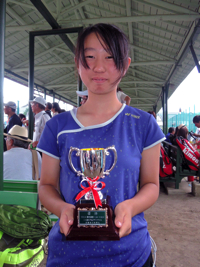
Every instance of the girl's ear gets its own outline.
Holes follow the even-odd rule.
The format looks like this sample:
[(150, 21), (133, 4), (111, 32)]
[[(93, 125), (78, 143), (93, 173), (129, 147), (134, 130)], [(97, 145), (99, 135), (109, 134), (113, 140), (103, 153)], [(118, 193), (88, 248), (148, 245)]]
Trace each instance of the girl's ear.
[(128, 64), (126, 70), (125, 70), (123, 75), (124, 77), (129, 67), (131, 62), (131, 58), (129, 56), (128, 59)]

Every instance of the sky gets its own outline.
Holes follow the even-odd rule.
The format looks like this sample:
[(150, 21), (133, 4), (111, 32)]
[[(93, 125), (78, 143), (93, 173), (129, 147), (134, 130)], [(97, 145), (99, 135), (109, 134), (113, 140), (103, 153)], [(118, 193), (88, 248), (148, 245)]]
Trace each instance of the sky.
[[(6, 78), (4, 78), (4, 91), (3, 93), (4, 103), (7, 103), (8, 101), (12, 101), (16, 103), (16, 106), (19, 100), (19, 107), (21, 107), (28, 104), (29, 96), (29, 88), (13, 81)], [(72, 108), (72, 106), (64, 103), (61, 101), (59, 101), (59, 105), (61, 108), (62, 109), (68, 110)], [(53, 102), (53, 98), (47, 95), (46, 98), (47, 102)], [(57, 98), (54, 102), (58, 102)], [(43, 96), (42, 94), (39, 95)]]
[[(196, 66), (181, 84), (169, 99), (168, 102), (168, 113), (177, 113), (180, 109), (185, 112), (189, 112), (189, 108), (191, 112), (195, 112), (200, 114), (200, 73), (198, 73)], [(4, 103), (7, 103), (9, 101), (13, 101), (17, 104), (19, 100), (19, 107), (25, 106), (28, 102), (29, 96), (29, 90), (27, 87), (17, 83), (5, 78), (4, 81)], [(71, 105), (67, 105), (60, 101), (59, 103), (60, 107), (66, 110), (71, 108)], [(52, 103), (52, 98), (47, 95), (47, 101)]]
[(179, 112), (180, 107), (182, 112), (189, 112), (189, 108), (191, 112), (200, 113), (200, 73), (198, 73), (196, 66), (185, 79), (179, 86), (169, 99), (168, 102), (168, 113)]

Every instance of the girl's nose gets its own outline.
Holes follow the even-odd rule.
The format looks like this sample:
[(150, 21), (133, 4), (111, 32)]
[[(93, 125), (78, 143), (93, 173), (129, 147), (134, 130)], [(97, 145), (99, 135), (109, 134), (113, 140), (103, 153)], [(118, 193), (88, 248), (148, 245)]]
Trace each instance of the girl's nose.
[(98, 58), (97, 57), (94, 63), (93, 70), (96, 72), (104, 72), (105, 70), (105, 62), (102, 60), (104, 59)]

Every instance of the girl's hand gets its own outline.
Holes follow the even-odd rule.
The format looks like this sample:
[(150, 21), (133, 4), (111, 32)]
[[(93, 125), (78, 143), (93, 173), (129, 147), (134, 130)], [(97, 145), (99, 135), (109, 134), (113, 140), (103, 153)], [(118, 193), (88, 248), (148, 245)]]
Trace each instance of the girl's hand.
[(66, 237), (69, 232), (69, 230), (72, 224), (73, 224), (74, 218), (74, 212), (75, 206), (71, 204), (67, 204), (66, 202), (66, 205), (64, 207), (61, 211), (60, 221), (59, 224), (60, 228), (60, 232), (64, 234)]
[(116, 217), (115, 218), (115, 223), (116, 227), (120, 228), (119, 233), (120, 238), (126, 236), (131, 233), (132, 226), (132, 222), (131, 207), (130, 209), (131, 205), (129, 202), (131, 200), (126, 200), (118, 204), (115, 208), (114, 212)]

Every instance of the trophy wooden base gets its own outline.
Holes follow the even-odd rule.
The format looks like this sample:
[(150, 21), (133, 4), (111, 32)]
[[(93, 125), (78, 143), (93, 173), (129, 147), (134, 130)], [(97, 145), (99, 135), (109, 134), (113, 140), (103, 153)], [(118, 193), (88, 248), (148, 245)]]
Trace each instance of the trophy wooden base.
[(119, 235), (119, 230), (114, 224), (113, 217), (113, 213), (111, 208), (109, 204), (109, 197), (107, 197), (107, 203), (102, 205), (102, 207), (97, 209), (95, 208), (94, 201), (88, 201), (84, 200), (84, 203), (77, 204), (74, 213), (74, 222), (70, 229), (70, 233), (66, 236), (66, 240), (96, 240), (101, 241), (116, 240), (120, 240)]

